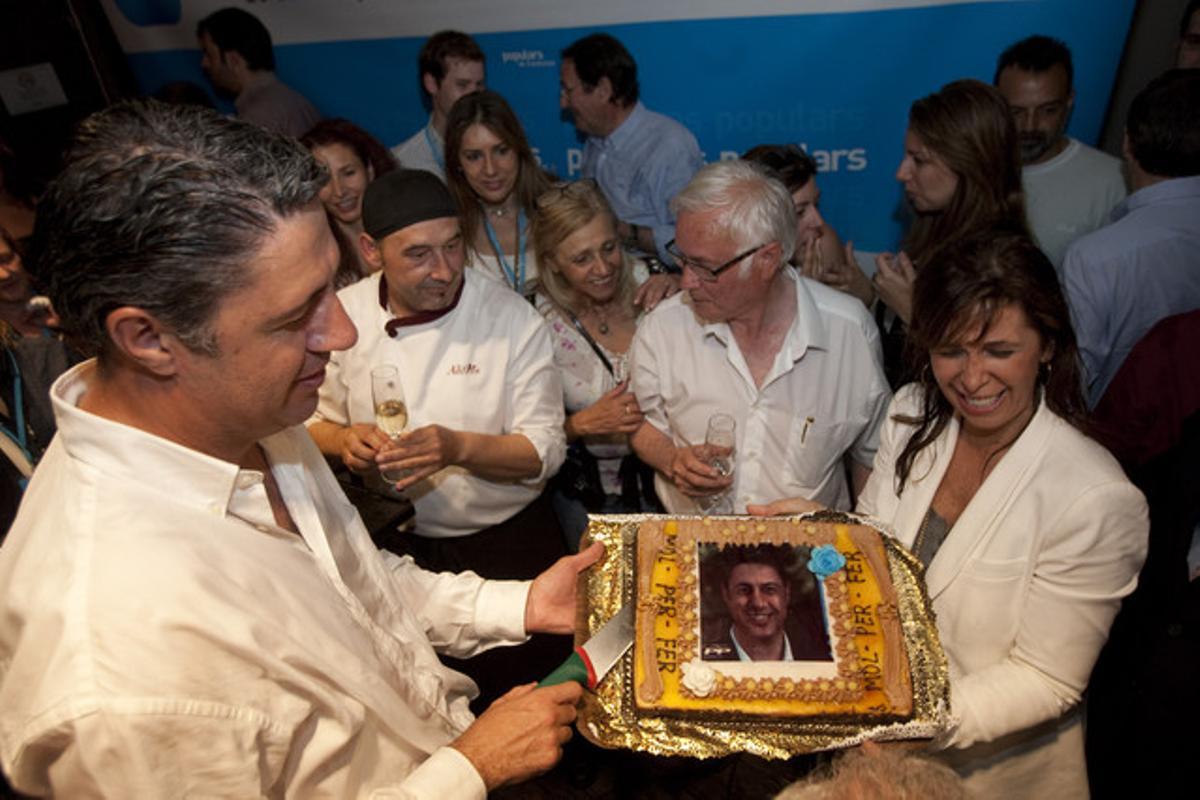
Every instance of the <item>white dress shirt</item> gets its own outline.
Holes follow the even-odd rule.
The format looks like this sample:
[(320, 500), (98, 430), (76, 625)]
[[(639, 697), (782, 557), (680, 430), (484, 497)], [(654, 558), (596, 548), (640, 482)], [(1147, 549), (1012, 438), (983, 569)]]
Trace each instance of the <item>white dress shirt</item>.
[(397, 364), (409, 414), (409, 430), (436, 423), (451, 429), (492, 435), (521, 434), (531, 442), (543, 464), (540, 474), (523, 481), (503, 482), (477, 477), (462, 467), (450, 466), (405, 491), (415, 505), (417, 532), (432, 538), (470, 535), (510, 518), (539, 496), (546, 479), (560, 468), (566, 450), (561, 382), (553, 361), (550, 337), (539, 313), (513, 291), (466, 268), (464, 289), (456, 308), (434, 321), (399, 328), (395, 337), (388, 336), (384, 325), (395, 316), (380, 304), (380, 272), (340, 291), (338, 296), (359, 332), (355, 347), (332, 355), (321, 390), (319, 407), (310, 422), (323, 420), (342, 425), (374, 422), (370, 370), (380, 364)]
[(88, 361), (60, 377), (53, 389), (59, 432), (39, 467), (0, 555), (0, 758), (16, 789), (35, 795), (133, 797), (374, 796), (436, 798), (485, 796), (483, 782), (466, 758), (446, 745), (474, 721), (466, 703), (476, 690), (471, 680), (440, 665), (433, 648), (464, 657), (496, 644), (521, 642), (527, 583), (484, 581), (472, 574), (426, 573), (404, 558), (378, 552), (306, 431), (296, 426), (260, 442), (298, 535), (276, 527), (261, 475), (76, 408), (96, 368)]
[[(733, 415), (737, 422), (733, 493), (734, 513), (745, 513), (745, 505), (801, 496), (841, 510), (849, 508), (849, 494), (842, 457), (847, 453), (865, 467), (873, 463), (881, 424), (891, 395), (882, 370), (878, 330), (863, 305), (848, 295), (795, 275), (789, 268), (783, 273), (796, 291), (796, 317), (761, 388), (757, 385), (727, 323), (705, 323), (694, 314), (685, 291), (664, 301), (641, 321), (631, 349), (633, 389), (647, 421), (679, 446), (703, 444), (709, 417), (718, 411)], [(655, 488), (670, 513), (697, 513), (698, 505), (657, 472)]]

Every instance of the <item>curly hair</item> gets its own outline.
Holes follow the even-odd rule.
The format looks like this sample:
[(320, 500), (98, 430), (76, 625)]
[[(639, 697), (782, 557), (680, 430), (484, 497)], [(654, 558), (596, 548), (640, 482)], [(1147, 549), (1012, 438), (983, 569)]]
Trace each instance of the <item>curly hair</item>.
[(354, 152), (364, 167), (371, 166), (375, 179), (397, 168), (398, 164), (390, 151), (377, 139), (368, 132), (354, 123), (344, 118), (331, 118), (320, 121), (300, 137), (301, 143), (311, 151), (316, 147), (342, 144)]

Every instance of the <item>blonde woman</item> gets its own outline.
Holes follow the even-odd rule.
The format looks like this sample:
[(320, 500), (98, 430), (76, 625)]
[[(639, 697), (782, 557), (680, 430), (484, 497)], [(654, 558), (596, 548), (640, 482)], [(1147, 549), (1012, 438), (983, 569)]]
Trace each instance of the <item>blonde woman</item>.
[(551, 329), (555, 362), (561, 374), (567, 413), (565, 428), (574, 456), (563, 477), (574, 483), (589, 480), (570, 473), (573, 468), (597, 471), (590, 476), (590, 486), (561, 486), (556, 502), (567, 538), (574, 544), (586, 523), (586, 512), (642, 511), (656, 506), (650, 471), (632, 454), (627, 439), (644, 421), (635, 396), (628, 390), (626, 360), (640, 314), (638, 301), (649, 307), (678, 290), (678, 282), (667, 276), (649, 276), (642, 261), (625, 257), (617, 232), (615, 215), (594, 182), (583, 181), (553, 187), (538, 197), (531, 238), (542, 275), (537, 304)]

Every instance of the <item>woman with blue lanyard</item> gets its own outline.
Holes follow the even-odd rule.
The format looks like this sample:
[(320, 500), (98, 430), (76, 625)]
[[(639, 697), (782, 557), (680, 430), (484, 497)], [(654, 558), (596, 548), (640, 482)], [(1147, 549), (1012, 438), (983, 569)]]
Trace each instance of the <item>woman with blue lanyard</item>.
[(51, 330), (53, 315), (45, 298), (34, 298), (30, 278), (25, 270), (13, 237), (0, 226), (0, 348), (3, 352), (0, 356), (0, 539), (12, 522), (21, 494), (34, 466), (53, 435), (55, 428), (49, 397), (49, 386), (69, 365), (68, 353), (62, 342)]
[(504, 283), (523, 296), (531, 298), (538, 286), (538, 266), (529, 237), (529, 225), (537, 197), (553, 185), (553, 179), (536, 163), (520, 122), (506, 101), (497, 93), (485, 90), (461, 97), (452, 108), (447, 123), (445, 146), (447, 181), (458, 206), (471, 266), (489, 277)]

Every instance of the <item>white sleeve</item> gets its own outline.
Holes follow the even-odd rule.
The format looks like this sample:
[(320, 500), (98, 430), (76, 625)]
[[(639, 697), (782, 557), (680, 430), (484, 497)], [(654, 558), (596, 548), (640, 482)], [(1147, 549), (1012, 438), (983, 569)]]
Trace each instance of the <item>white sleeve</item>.
[(401, 557), (386, 551), (380, 551), (394, 579), (403, 605), (415, 613), (435, 650), (449, 655), (465, 658), (500, 645), (519, 644), (527, 639), (524, 624), (525, 607), (531, 582), (527, 581), (485, 580), (473, 572), (429, 572), (417, 566), (409, 556)]
[(630, 387), (647, 422), (673, 442), (674, 438), (667, 417), (662, 395), (661, 370), (659, 363), (661, 344), (654, 341), (658, 326), (656, 314), (652, 312), (643, 319), (636, 332), (630, 348)]
[(554, 362), (551, 338), (543, 317), (528, 307), (528, 316), (515, 344), (506, 379), (506, 396), (510, 399), (506, 414), (505, 432), (520, 434), (526, 437), (537, 451), (542, 467), (539, 474), (522, 482), (530, 485), (541, 483), (556, 473), (565, 458), (566, 450), (562, 381)]
[[(912, 388), (907, 387), (901, 389), (886, 410), (880, 424), (878, 443), (871, 474), (857, 500), (856, 511), (890, 523), (898, 501), (894, 486), (896, 461), (903, 446), (901, 426), (891, 418)], [(909, 432), (911, 428), (904, 426), (903, 433)]]
[(1073, 500), (1044, 528), (1031, 579), (1026, 588), (1013, 646), (1006, 659), (979, 671), (951, 680), (951, 707), (958, 722), (945, 743), (954, 748), (997, 739), (1060, 715), (1079, 702), (1121, 602), (1134, 588), (1145, 557), (1148, 537), (1148, 517), (1144, 497), (1129, 483), (1122, 481), (1094, 485)]
[(863, 404), (862, 411), (865, 424), (849, 450), (850, 456), (859, 464), (870, 467), (874, 464), (880, 443), (881, 434), (892, 398), (890, 387), (879, 363), (872, 359), (870, 365), (870, 374), (863, 392)]

